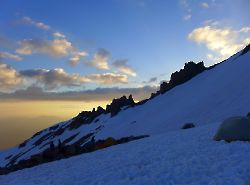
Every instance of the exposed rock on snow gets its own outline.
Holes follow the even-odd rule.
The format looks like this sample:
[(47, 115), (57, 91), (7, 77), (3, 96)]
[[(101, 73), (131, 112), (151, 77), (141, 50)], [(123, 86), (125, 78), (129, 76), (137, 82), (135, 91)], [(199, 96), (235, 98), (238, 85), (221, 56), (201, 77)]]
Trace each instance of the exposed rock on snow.
[(250, 44), (244, 48), (241, 53), (241, 55), (243, 55), (250, 51)]
[(200, 62), (196, 64), (193, 62), (188, 62), (187, 64), (186, 62), (184, 68), (179, 71), (177, 71), (171, 74), (171, 77), (169, 82), (163, 82), (160, 87), (160, 93), (162, 94), (175, 87), (176, 86), (181, 84), (184, 83), (205, 70), (206, 70), (206, 67), (205, 67), (203, 62)]
[[(171, 74), (171, 76), (169, 82), (165, 82), (161, 83), (160, 88), (160, 90), (155, 93), (152, 93), (150, 99), (152, 99), (161, 94), (163, 94), (177, 86), (184, 83), (201, 73), (207, 69), (210, 69), (205, 67), (203, 62), (195, 63), (191, 61), (187, 63), (185, 63), (184, 68)], [(142, 100), (144, 101), (139, 102), (139, 104), (143, 104), (148, 101), (146, 100)]]
[[(143, 135), (139, 136), (134, 136), (124, 137), (118, 140), (114, 139), (115, 138), (109, 137), (104, 140), (99, 140), (95, 142), (93, 138), (82, 147), (81, 146), (76, 144), (63, 146), (63, 145), (55, 147), (55, 146), (51, 147), (47, 149), (41, 153), (33, 155), (29, 158), (30, 159), (20, 161), (18, 164), (14, 165), (13, 164), (8, 167), (2, 168), (0, 168), (0, 175), (7, 174), (11, 172), (23, 169), (32, 167), (45, 163), (66, 158), (85, 153), (92, 152), (96, 150), (97, 150), (109, 147), (114, 145), (127, 143), (131, 141), (138, 140), (146, 137), (150, 137), (147, 135)], [(91, 133), (88, 137), (92, 137)]]
[(122, 97), (117, 99), (113, 99), (112, 103), (111, 104), (106, 106), (106, 113), (111, 113), (111, 117), (115, 116), (116, 115), (121, 111), (122, 107), (129, 106), (133, 106), (135, 103), (132, 97), (132, 95), (131, 95), (127, 98), (126, 96), (122, 96)]
[(192, 123), (187, 123), (183, 125), (182, 128), (183, 129), (187, 129), (194, 128), (196, 126)]
[(222, 123), (214, 137), (214, 140), (224, 140), (228, 142), (235, 141), (250, 141), (250, 118), (248, 117), (234, 117), (226, 119), (223, 123)]

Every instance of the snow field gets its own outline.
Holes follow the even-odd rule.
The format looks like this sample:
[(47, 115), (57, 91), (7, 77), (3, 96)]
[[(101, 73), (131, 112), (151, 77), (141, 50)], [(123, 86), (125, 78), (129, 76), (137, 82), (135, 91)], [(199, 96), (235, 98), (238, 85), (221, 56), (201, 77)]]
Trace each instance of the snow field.
[(214, 123), (207, 125), (198, 127), (191, 129), (174, 131), (158, 135), (121, 145), (118, 145), (91, 153), (85, 154), (67, 159), (41, 165), (36, 167), (15, 172), (4, 176), (0, 176), (0, 185), (82, 185), (86, 184), (91, 185), (125, 185), (129, 184), (138, 185), (231, 185), (250, 185), (250, 142), (237, 142), (227, 143), (223, 141), (217, 142), (212, 139), (220, 123)]

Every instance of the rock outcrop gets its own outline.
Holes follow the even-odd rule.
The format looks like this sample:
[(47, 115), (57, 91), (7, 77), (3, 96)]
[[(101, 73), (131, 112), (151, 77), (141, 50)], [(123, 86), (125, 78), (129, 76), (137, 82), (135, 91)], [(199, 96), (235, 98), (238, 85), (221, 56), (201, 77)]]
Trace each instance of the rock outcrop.
[(84, 111), (80, 113), (75, 117), (73, 118), (71, 124), (70, 122), (69, 128), (70, 130), (79, 128), (82, 125), (86, 124), (90, 124), (96, 118), (102, 114), (106, 114), (110, 113), (112, 117), (119, 113), (121, 111), (122, 107), (129, 106), (134, 106), (135, 104), (135, 103), (131, 94), (128, 98), (125, 96), (120, 97), (122, 98), (113, 99), (111, 103), (112, 104), (110, 104), (106, 106), (106, 110), (99, 106), (96, 110), (94, 107), (92, 111)]
[(243, 55), (250, 51), (250, 44), (248, 45), (242, 50), (241, 55)]
[[(8, 173), (26, 168), (28, 168), (53, 161), (62, 159), (81, 154), (86, 153), (105, 148), (115, 145), (120, 144), (126, 143), (131, 141), (141, 139), (147, 137), (149, 137), (149, 135), (142, 135), (140, 136), (134, 136), (124, 137), (117, 140), (111, 137), (108, 137), (107, 139), (95, 141), (96, 140), (92, 139), (84, 145), (81, 147), (78, 142), (78, 144), (76, 143), (69, 145), (63, 146), (61, 147), (55, 146), (55, 148), (48, 148), (41, 153), (33, 155), (28, 159), (24, 160), (22, 160), (16, 164), (14, 164), (10, 166), (2, 168), (0, 168), (0, 175), (8, 174)], [(92, 137), (91, 136), (93, 135), (87, 135), (89, 136), (84, 139)]]
[(193, 62), (188, 62), (187, 64), (186, 62), (184, 68), (179, 71), (177, 71), (171, 74), (171, 77), (169, 82), (163, 82), (160, 86), (160, 93), (163, 94), (169, 90), (177, 86), (178, 85), (182, 84), (186, 82), (198, 74), (206, 70), (206, 67), (205, 67), (203, 62), (200, 62), (196, 64)]
[(121, 111), (121, 108), (126, 106), (130, 106), (130, 107), (135, 105), (135, 103), (132, 97), (132, 95), (131, 95), (127, 98), (126, 96), (122, 96), (122, 97), (117, 99), (113, 99), (113, 100), (110, 105), (108, 105), (107, 104), (105, 113), (108, 114), (106, 113), (111, 113), (111, 117), (115, 116), (117, 114)]
[(159, 91), (156, 92), (151, 94), (150, 98), (137, 103), (137, 105), (141, 105), (145, 103), (149, 100), (152, 99), (161, 94), (163, 94), (175, 87), (186, 82), (202, 72), (208, 69), (211, 69), (205, 67), (203, 62), (195, 63), (191, 61), (187, 63), (186, 62), (184, 68), (179, 71), (172, 73), (169, 82), (165, 81), (161, 83)]
[(71, 124), (70, 122), (69, 128), (72, 129), (70, 130), (75, 129), (81, 126), (82, 125), (91, 123), (95, 118), (104, 113), (105, 113), (105, 111), (102, 107), (98, 106), (97, 111), (95, 108), (91, 111), (84, 111), (80, 113), (74, 118), (73, 117)]

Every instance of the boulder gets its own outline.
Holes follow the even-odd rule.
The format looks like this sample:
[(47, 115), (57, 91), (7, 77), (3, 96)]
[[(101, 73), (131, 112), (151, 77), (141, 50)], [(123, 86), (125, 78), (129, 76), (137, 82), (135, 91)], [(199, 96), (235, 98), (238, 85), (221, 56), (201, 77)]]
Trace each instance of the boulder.
[(194, 128), (196, 126), (192, 123), (187, 123), (183, 125), (182, 128), (183, 129), (187, 129)]
[(240, 117), (234, 117), (226, 119), (220, 126), (218, 130), (213, 139), (217, 141), (222, 140), (224, 140), (228, 142), (235, 141), (250, 141), (250, 118), (248, 117), (238, 116)]

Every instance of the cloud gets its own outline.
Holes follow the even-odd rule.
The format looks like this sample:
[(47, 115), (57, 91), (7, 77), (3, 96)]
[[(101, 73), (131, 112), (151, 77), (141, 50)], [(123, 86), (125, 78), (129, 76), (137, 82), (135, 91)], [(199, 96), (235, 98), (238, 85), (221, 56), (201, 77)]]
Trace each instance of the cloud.
[(99, 69), (103, 70), (107, 70), (109, 69), (108, 62), (110, 55), (110, 54), (107, 50), (103, 49), (99, 49), (94, 55), (92, 61), (88, 62), (85, 62), (86, 65)]
[(151, 78), (147, 81), (143, 81), (144, 84), (154, 83), (157, 82), (158, 78), (157, 77), (153, 77)]
[(16, 54), (17, 53), (21, 55), (30, 55), (34, 53), (46, 54), (55, 57), (62, 57), (67, 55), (73, 50), (72, 43), (65, 39), (56, 39), (49, 41), (50, 40), (34, 39), (26, 39), (20, 42), (21, 47), (16, 50)]
[[(224, 28), (216, 26), (213, 24), (210, 25), (205, 25), (205, 26), (194, 29), (190, 34), (189, 32), (188, 39), (189, 39), (199, 44), (204, 44), (210, 52), (208, 55), (209, 60), (210, 59), (223, 60), (229, 57), (237, 52), (247, 45), (250, 37), (250, 34), (248, 34), (249, 30), (247, 27), (242, 28), (238, 30), (235, 30), (231, 28)], [(213, 61), (216, 62), (220, 62), (218, 61)]]
[(80, 51), (82, 52), (75, 52), (73, 56), (69, 59), (69, 63), (73, 66), (78, 65), (76, 64), (80, 64), (79, 63), (82, 58), (87, 56), (89, 54), (85, 51)]
[(60, 68), (55, 68), (57, 69), (50, 69), (52, 70), (44, 69), (36, 69), (24, 70), (19, 72), (22, 77), (31, 80), (36, 83), (42, 86), (46, 89), (55, 89), (61, 87), (68, 87), (79, 86), (88, 83), (94, 83), (98, 84), (107, 85), (121, 84), (128, 83), (128, 79), (126, 75), (117, 74), (111, 73), (100, 74), (82, 75), (76, 73), (70, 74), (65, 72), (64, 69)]
[(1, 61), (5, 59), (10, 60), (20, 61), (23, 59), (21, 57), (15, 54), (12, 54), (8, 52), (1, 52), (0, 50), (0, 61)]
[(35, 81), (45, 87), (43, 88), (50, 89), (54, 89), (59, 87), (68, 86), (68, 87), (73, 86), (78, 86), (85, 83), (90, 82), (90, 80), (78, 74), (69, 74), (64, 71), (65, 70), (61, 68), (58, 68), (49, 70), (45, 69), (36, 69), (26, 70), (20, 71), (20, 75), (25, 78), (30, 78), (28, 79)]
[(219, 61), (223, 61), (224, 60), (220, 57), (210, 53), (207, 54), (207, 59), (210, 59), (208, 60), (212, 62), (211, 65)]
[(186, 21), (187, 21), (191, 19), (192, 15), (190, 14), (186, 15), (182, 18)]
[(248, 33), (250, 32), (250, 27), (244, 27), (240, 29), (239, 32)]
[(209, 4), (206, 2), (202, 2), (201, 5), (201, 7), (206, 9), (209, 8)]
[(192, 10), (190, 5), (189, 0), (179, 0), (179, 3), (181, 7), (185, 10), (185, 14), (187, 15), (183, 16), (183, 20), (187, 21), (191, 19), (192, 17), (192, 13), (191, 15)]
[(51, 29), (50, 28), (50, 26), (45, 24), (46, 23), (34, 21), (33, 19), (27, 16), (25, 16), (21, 19), (21, 23), (26, 24), (32, 25), (40, 29), (47, 30)]
[(127, 64), (128, 62), (128, 61), (124, 59), (122, 60), (116, 60), (115, 63), (114, 61), (112, 65), (119, 70), (119, 72), (123, 73), (124, 74), (130, 75), (131, 76), (135, 76), (137, 75), (134, 69)]
[(19, 75), (17, 71), (8, 65), (6, 64), (0, 63), (0, 90), (3, 91), (8, 91), (22, 84), (23, 80)]
[(90, 80), (91, 82), (95, 82), (95, 83), (107, 85), (112, 84), (110, 85), (115, 84), (124, 84), (128, 83), (128, 79), (127, 75), (111, 73), (105, 73), (103, 74), (95, 74), (86, 76), (86, 78)]
[(36, 53), (38, 54), (42, 54), (58, 58), (67, 56), (70, 57), (69, 60), (70, 65), (74, 66), (78, 64), (82, 58), (88, 55), (89, 54), (85, 51), (81, 51), (77, 48), (73, 46), (71, 42), (67, 40), (65, 35), (59, 32), (55, 32), (54, 34), (53, 32), (54, 39), (50, 40), (40, 39), (26, 39), (20, 42), (19, 41), (20, 48), (16, 49), (16, 53), (22, 55), (31, 55)]
[(54, 37), (59, 38), (65, 38), (67, 37), (63, 34), (59, 32), (54, 32), (53, 35)]
[(245, 39), (244, 39), (243, 43), (246, 45), (250, 44), (250, 37), (249, 37)]
[(221, 22), (219, 21), (215, 21), (211, 19), (204, 21), (204, 23), (203, 24), (207, 26), (210, 26), (215, 27), (220, 26)]
[(92, 90), (78, 91), (56, 92), (48, 92), (44, 91), (41, 87), (33, 86), (31, 86), (24, 90), (18, 90), (12, 93), (0, 93), (0, 100), (39, 100), (62, 101), (83, 101), (87, 102), (96, 101), (102, 101), (106, 100), (110, 101), (114, 98), (116, 98), (120, 97), (124, 95), (128, 95), (132, 94), (135, 100), (139, 101), (149, 97), (152, 92), (157, 92), (155, 91), (159, 88), (158, 87), (152, 86), (147, 86), (135, 88), (121, 88), (117, 87), (107, 88), (97, 88)]
[(181, 6), (187, 9), (191, 8), (190, 7), (188, 0), (180, 0), (179, 2)]

